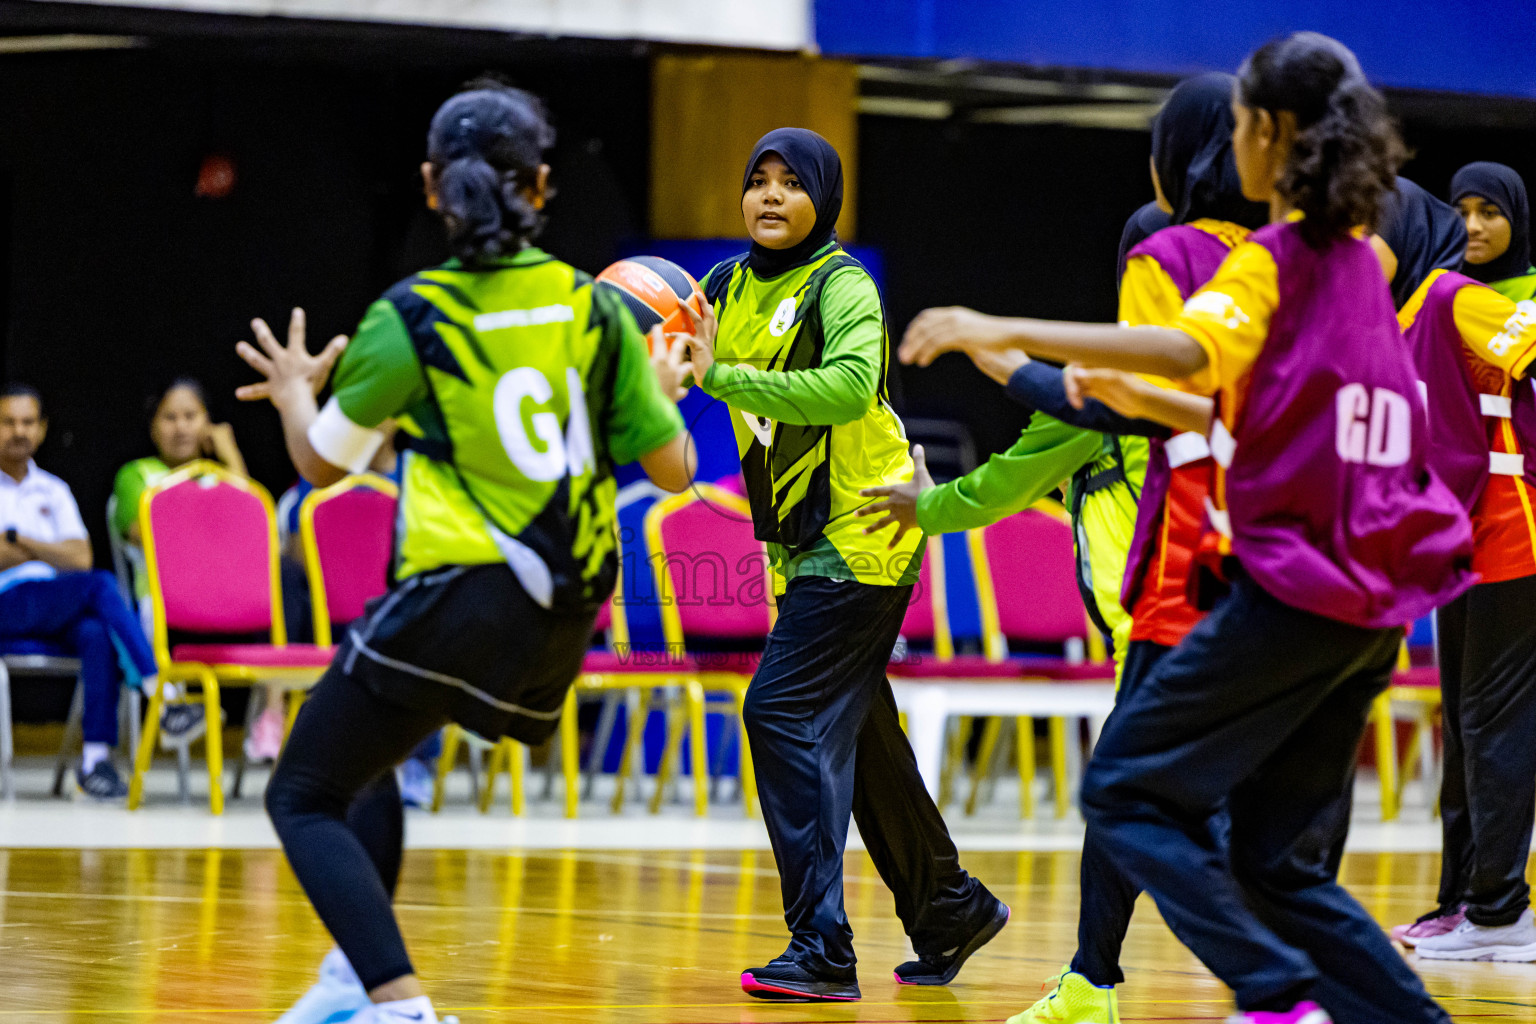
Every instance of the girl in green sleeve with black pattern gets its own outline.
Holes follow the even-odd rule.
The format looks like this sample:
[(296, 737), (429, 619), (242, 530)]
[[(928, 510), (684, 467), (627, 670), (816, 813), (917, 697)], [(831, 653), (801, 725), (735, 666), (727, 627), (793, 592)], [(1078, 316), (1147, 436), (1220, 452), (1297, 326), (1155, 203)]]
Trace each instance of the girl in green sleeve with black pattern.
[(757, 537), (766, 544), (776, 577), (779, 614), (746, 698), (745, 716), (765, 818), (778, 865), (791, 942), (784, 954), (741, 975), (744, 990), (765, 999), (851, 1000), (859, 998), (852, 935), (843, 907), (842, 864), (850, 813), (887, 885), (919, 959), (895, 968), (899, 982), (945, 985), (966, 958), (1002, 928), (1009, 910), (963, 870), (943, 821), (925, 788), (898, 717), (885, 669), (918, 576), (923, 537), (863, 533), (861, 488), (910, 479), (913, 465), (900, 421), (887, 403), (888, 338), (879, 295), (869, 274), (837, 244), (834, 228), (842, 204), (842, 163), (828, 142), (809, 130), (779, 129), (760, 139), (745, 168), (741, 208), (753, 243), (749, 253), (715, 267), (702, 284), (710, 304), (688, 340), (695, 375), (704, 391), (730, 405)]
[[(637, 459), (656, 484), (676, 491), (688, 485), (687, 435), (674, 402), (686, 373), (679, 345), (654, 361), (630, 314), (589, 277), (532, 246), (548, 191), (544, 153), (554, 140), (539, 100), (518, 90), (486, 82), (450, 99), (433, 117), (423, 173), (430, 206), (444, 217), (455, 259), (402, 281), (371, 307), (350, 345), (338, 338), (317, 358), (305, 352), (303, 314), (296, 310), (286, 347), (258, 320), (254, 325), (260, 349), (242, 342), (239, 354), (267, 380), (241, 389), (243, 399), (269, 398), (281, 413), (288, 449), (303, 476), (319, 487), (366, 466), (382, 439), (377, 426), (392, 417), (406, 457), (391, 590), (350, 629), (331, 666), (306, 703), (267, 790), (267, 808), (295, 875), (338, 945), (322, 966), (320, 981), (282, 1019), (282, 1023), (436, 1024), (437, 1017), (412, 967), (390, 906), (402, 852), (402, 811), (393, 768), (425, 738), (452, 720), (492, 740), (506, 735), (533, 745), (552, 734), (617, 573), (614, 464)], [(339, 355), (333, 398), (320, 410), (314, 397)]]

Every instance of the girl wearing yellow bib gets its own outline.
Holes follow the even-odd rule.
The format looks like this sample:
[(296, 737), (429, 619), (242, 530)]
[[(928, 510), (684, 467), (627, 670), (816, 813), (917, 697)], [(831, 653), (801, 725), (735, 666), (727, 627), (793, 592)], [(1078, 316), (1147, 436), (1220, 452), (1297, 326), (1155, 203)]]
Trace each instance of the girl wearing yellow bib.
[(910, 479), (913, 469), (901, 423), (886, 401), (887, 335), (879, 294), (867, 272), (837, 244), (834, 227), (842, 202), (842, 164), (829, 143), (806, 129), (779, 129), (760, 139), (747, 165), (741, 206), (753, 244), (749, 253), (715, 267), (702, 284), (709, 304), (688, 340), (699, 385), (729, 405), (758, 538), (766, 543), (780, 593), (778, 618), (746, 698), (745, 717), (792, 940), (784, 955), (741, 975), (746, 992), (766, 999), (847, 1000), (859, 998), (850, 928), (843, 908), (842, 860), (851, 813), (920, 958), (895, 968), (898, 982), (945, 985), (968, 956), (1002, 929), (1009, 910), (960, 867), (956, 850), (919, 774), (898, 717), (885, 670), (918, 574), (923, 539), (914, 532), (893, 540), (892, 529), (865, 536), (860, 489)]

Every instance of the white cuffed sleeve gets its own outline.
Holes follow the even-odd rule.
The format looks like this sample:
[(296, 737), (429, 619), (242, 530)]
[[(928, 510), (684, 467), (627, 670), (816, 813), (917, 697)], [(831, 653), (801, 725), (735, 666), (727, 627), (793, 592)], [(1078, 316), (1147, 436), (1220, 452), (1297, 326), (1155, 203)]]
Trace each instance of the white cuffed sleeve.
[(309, 428), (307, 436), (311, 446), (318, 455), (328, 463), (352, 473), (359, 473), (365, 470), (383, 443), (385, 435), (378, 430), (361, 426), (350, 419), (342, 410), (335, 397), (331, 397)]

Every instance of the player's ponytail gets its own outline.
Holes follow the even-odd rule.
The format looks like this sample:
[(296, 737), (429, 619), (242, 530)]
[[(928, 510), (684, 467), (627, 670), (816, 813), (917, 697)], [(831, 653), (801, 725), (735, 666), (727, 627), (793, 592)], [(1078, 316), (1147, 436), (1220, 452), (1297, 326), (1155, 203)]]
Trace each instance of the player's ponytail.
[(1250, 56), (1239, 71), (1238, 97), (1244, 105), (1276, 114), (1287, 110), (1295, 116), (1297, 134), (1276, 188), (1289, 205), (1303, 213), (1301, 232), (1310, 245), (1322, 246), (1359, 226), (1374, 228), (1382, 195), (1395, 188), (1395, 175), (1407, 154), (1381, 94), (1368, 83), (1353, 53), (1338, 41), (1318, 33), (1299, 32), (1266, 44)]
[(531, 94), (491, 80), (479, 80), (446, 102), (433, 117), (428, 140), (428, 157), (433, 166), (437, 207), (447, 226), (451, 252), (468, 266), (481, 265), (526, 246), (542, 228), (542, 215), (527, 194), (535, 185), (545, 151), (553, 145), (555, 137), (542, 103)]

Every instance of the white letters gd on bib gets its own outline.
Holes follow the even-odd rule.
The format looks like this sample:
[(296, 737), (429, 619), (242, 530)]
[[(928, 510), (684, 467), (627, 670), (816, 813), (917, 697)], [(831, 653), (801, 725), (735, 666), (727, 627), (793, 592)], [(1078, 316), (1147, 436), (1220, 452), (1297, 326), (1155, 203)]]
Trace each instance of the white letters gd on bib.
[(1403, 465), (1408, 461), (1411, 451), (1410, 404), (1405, 397), (1391, 390), (1378, 387), (1369, 392), (1364, 385), (1356, 383), (1343, 386), (1336, 395), (1336, 452), (1344, 462), (1387, 467)]

